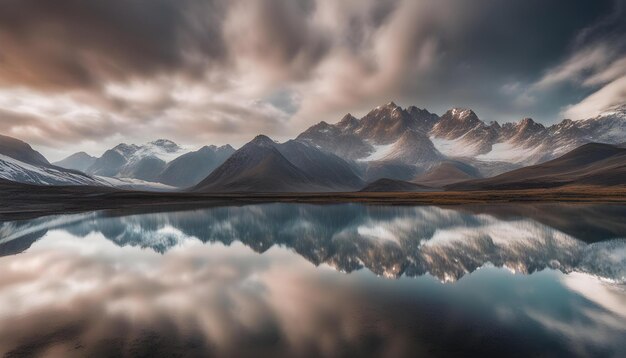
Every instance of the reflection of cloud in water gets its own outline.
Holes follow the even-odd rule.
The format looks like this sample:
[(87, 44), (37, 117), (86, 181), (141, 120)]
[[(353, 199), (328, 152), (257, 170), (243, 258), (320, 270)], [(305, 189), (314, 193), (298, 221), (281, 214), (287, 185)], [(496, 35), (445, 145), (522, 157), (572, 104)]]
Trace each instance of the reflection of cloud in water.
[[(574, 304), (568, 308), (577, 314), (572, 316), (565, 320), (561, 320), (532, 308), (527, 308), (528, 316), (539, 322), (548, 330), (568, 338), (574, 352), (582, 356), (618, 356), (626, 353), (626, 343), (623, 339), (626, 334), (626, 294), (623, 286), (619, 287), (602, 282), (591, 276), (579, 273), (574, 273), (562, 278), (563, 284), (573, 292), (581, 296), (575, 297), (576, 301), (583, 299), (588, 301), (585, 307)], [(616, 342), (620, 342), (620, 355), (605, 349), (610, 346)]]
[[(23, 254), (0, 258), (0, 352), (80, 356), (96, 353), (166, 356), (182, 353), (257, 356), (261, 354), (276, 356), (313, 355), (360, 355), (393, 356), (428, 354), (454, 355), (441, 348), (475, 349), (477, 353), (500, 353), (560, 355), (571, 353), (570, 338), (576, 338), (575, 353), (610, 353), (617, 355), (625, 349), (621, 334), (624, 330), (624, 308), (624, 293), (582, 274), (568, 276), (552, 272), (544, 272), (531, 276), (512, 275), (503, 270), (484, 268), (453, 285), (442, 285), (430, 277), (418, 279), (381, 280), (366, 272), (345, 275), (314, 266), (286, 249), (274, 248), (260, 256), (238, 242), (228, 247), (219, 244), (205, 245), (193, 240), (185, 240), (162, 255), (150, 250), (130, 246), (120, 247), (99, 233), (78, 236), (54, 229)], [(486, 339), (495, 342), (491, 345), (478, 345)], [(588, 327), (598, 334), (583, 334)]]

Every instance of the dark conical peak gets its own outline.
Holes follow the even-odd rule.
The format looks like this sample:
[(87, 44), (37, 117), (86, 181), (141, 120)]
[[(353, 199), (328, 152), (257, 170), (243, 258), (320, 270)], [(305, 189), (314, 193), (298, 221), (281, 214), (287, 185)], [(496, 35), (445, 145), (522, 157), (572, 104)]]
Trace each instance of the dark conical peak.
[(265, 135), (257, 135), (250, 143), (255, 145), (264, 146), (273, 146), (277, 143), (276, 142), (272, 140), (272, 139)]

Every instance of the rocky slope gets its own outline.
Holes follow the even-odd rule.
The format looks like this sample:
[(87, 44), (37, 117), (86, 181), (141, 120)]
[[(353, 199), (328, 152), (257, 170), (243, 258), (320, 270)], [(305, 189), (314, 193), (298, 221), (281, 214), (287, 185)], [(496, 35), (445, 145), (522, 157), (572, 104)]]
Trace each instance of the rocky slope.
[(157, 181), (168, 185), (183, 188), (190, 187), (197, 184), (205, 178), (214, 170), (228, 159), (236, 150), (229, 145), (218, 147), (212, 145), (203, 147), (196, 151), (184, 154), (168, 163), (160, 174), (158, 174)]
[(447, 189), (458, 190), (547, 188), (568, 185), (600, 185), (605, 186), (626, 185), (626, 149), (613, 145), (594, 143), (588, 143), (556, 159), (537, 165), (526, 167), (499, 175), (492, 178), (468, 181), (450, 185)]
[(450, 160), (441, 163), (427, 172), (414, 178), (412, 181), (419, 184), (437, 188), (441, 188), (447, 185), (473, 179), (480, 178), (482, 173), (476, 168), (463, 162)]
[(66, 169), (50, 164), (46, 158), (26, 143), (17, 139), (5, 136), (0, 136), (0, 179), (4, 179), (10, 181), (19, 183), (49, 185), (104, 185), (100, 181), (90, 176), (74, 170)]
[(0, 154), (14, 159), (24, 163), (39, 166), (50, 166), (50, 164), (46, 158), (41, 154), (33, 149), (30, 145), (18, 139), (7, 136), (0, 135)]

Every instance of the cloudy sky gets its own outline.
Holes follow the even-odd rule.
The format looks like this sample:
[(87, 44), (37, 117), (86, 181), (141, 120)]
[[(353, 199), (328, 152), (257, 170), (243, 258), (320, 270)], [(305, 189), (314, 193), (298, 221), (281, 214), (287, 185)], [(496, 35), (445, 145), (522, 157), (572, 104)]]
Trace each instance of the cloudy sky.
[(241, 145), (261, 132), (280, 140), (295, 136), (308, 126), (323, 120), (334, 123), (347, 111), (359, 116), (378, 105), (392, 100), (403, 106), (416, 105), (441, 114), (450, 107), (471, 107), (484, 120), (512, 121), (529, 116), (548, 125), (564, 118), (587, 118), (626, 100), (626, 2), (614, 0), (226, 0), (0, 0), (0, 133), (26, 140), (53, 160), (80, 149), (96, 155), (121, 141), (139, 143), (165, 137), (186, 145), (225, 144)]

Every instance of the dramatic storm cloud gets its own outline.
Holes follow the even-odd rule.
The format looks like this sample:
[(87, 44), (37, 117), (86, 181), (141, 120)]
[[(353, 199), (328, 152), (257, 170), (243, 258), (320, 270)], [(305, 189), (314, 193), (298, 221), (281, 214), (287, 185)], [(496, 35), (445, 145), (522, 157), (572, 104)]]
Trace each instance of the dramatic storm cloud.
[(585, 118), (626, 101), (626, 31), (623, 19), (626, 14), (623, 2), (605, 0), (562, 1), (524, 0), (505, 1), (405, 0), (157, 0), (5, 0), (0, 2), (0, 132), (29, 141), (54, 157), (76, 149), (87, 149), (95, 154), (120, 141), (139, 142), (165, 137), (190, 145), (233, 143), (239, 145), (261, 132), (282, 140), (321, 120), (333, 122), (346, 112), (361, 113), (391, 99), (402, 105), (416, 105), (440, 113), (453, 106), (472, 107), (483, 119), (505, 121), (529, 116), (548, 124), (565, 117)]

